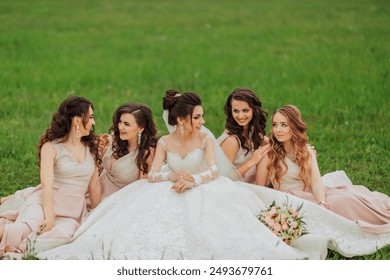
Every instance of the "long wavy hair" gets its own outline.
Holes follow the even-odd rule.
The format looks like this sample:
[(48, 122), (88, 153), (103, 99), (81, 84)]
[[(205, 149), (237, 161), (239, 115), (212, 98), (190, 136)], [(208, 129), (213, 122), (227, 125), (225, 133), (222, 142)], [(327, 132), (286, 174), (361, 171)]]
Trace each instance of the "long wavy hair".
[[(304, 182), (305, 190), (310, 190), (311, 174), (311, 167), (309, 163), (310, 156), (311, 156), (307, 149), (308, 137), (306, 133), (307, 129), (307, 126), (302, 119), (301, 113), (298, 108), (293, 105), (286, 105), (274, 111), (272, 120), (277, 112), (287, 118), (287, 121), (291, 131), (293, 147), (295, 151), (296, 159), (295, 163), (299, 166), (299, 175), (303, 182)], [(271, 129), (270, 138), (270, 148), (268, 155), (270, 160), (267, 167), (270, 174), (274, 174), (272, 181), (273, 186), (276, 190), (280, 188), (280, 179), (287, 173), (288, 167), (285, 160), (286, 156), (286, 151), (282, 143), (277, 140), (272, 130)]]
[(262, 107), (262, 103), (256, 95), (251, 89), (245, 88), (237, 88), (229, 95), (224, 107), (224, 111), (226, 116), (225, 127), (229, 135), (234, 135), (240, 139), (241, 147), (247, 150), (247, 154), (250, 151), (251, 147), (249, 147), (245, 138), (242, 134), (244, 128), (237, 123), (234, 118), (232, 112), (232, 100), (243, 101), (247, 102), (250, 107), (253, 111), (253, 116), (252, 120), (248, 123), (249, 129), (249, 139), (252, 144), (254, 149), (258, 149), (264, 139), (266, 132), (266, 123), (268, 114)]
[[(53, 141), (57, 141), (61, 143), (65, 142), (68, 139), (72, 124), (73, 117), (80, 117), (82, 120), (83, 127), (88, 123), (90, 115), (89, 114), (89, 108), (95, 109), (92, 102), (83, 97), (73, 96), (64, 100), (60, 105), (57, 111), (53, 115), (50, 127), (46, 129), (46, 131), (41, 137), (37, 146), (38, 152), (38, 164), (40, 167), (41, 157), (41, 151), (42, 147), (46, 142)], [(95, 134), (93, 126), (88, 136), (82, 136), (81, 140), (85, 145), (89, 147), (91, 153), (93, 154), (96, 165), (98, 166), (100, 161), (98, 154), (97, 136)]]
[(112, 119), (112, 125), (109, 130), (109, 132), (113, 137), (112, 149), (114, 158), (118, 159), (129, 153), (128, 148), (128, 140), (120, 140), (119, 122), (122, 114), (129, 113), (134, 117), (137, 124), (140, 128), (144, 128), (138, 149), (138, 153), (136, 157), (136, 164), (139, 170), (144, 174), (148, 172), (148, 167), (147, 160), (151, 153), (151, 149), (156, 147), (158, 139), (156, 126), (153, 117), (151, 109), (147, 106), (140, 103), (133, 102), (121, 105), (114, 113)]
[[(201, 106), (202, 104), (200, 97), (196, 93), (190, 92), (180, 93), (178, 90), (172, 89), (166, 91), (166, 95), (163, 98), (163, 110), (169, 110), (168, 121), (169, 125), (177, 125), (177, 116), (184, 119), (188, 116), (192, 116), (195, 106)], [(192, 125), (192, 117), (191, 120)]]

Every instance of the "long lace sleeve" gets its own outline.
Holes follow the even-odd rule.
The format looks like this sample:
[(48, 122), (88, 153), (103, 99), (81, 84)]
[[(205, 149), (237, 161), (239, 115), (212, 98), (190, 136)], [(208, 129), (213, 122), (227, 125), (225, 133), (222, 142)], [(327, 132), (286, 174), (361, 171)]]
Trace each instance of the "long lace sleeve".
[(168, 176), (170, 172), (168, 171), (163, 170), (164, 163), (166, 156), (166, 144), (162, 137), (160, 138), (157, 144), (155, 155), (150, 172), (149, 171), (148, 178), (149, 182), (157, 182), (166, 181), (168, 180)]
[(203, 172), (196, 174), (192, 175), (195, 181), (196, 186), (210, 181), (214, 179), (218, 176), (218, 168), (215, 160), (214, 149), (214, 144), (212, 139), (208, 136), (206, 136), (204, 145), (205, 145), (205, 153), (207, 165), (207, 170)]

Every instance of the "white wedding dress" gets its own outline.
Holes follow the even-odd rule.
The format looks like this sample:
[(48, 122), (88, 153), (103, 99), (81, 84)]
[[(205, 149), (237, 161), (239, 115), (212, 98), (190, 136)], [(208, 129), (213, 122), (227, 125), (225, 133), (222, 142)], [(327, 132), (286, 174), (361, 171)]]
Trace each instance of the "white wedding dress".
[[(372, 253), (376, 250), (390, 243), (390, 234), (376, 235), (362, 232), (356, 224), (314, 204), (274, 190), (241, 182), (235, 182), (221, 175), (212, 180), (179, 194), (171, 188), (173, 183), (169, 181), (151, 183), (144, 179), (135, 182), (114, 193), (102, 202), (90, 215), (77, 231), (74, 236), (63, 245), (52, 248), (46, 248), (37, 242), (38, 258), (49, 259), (171, 259), (300, 259), (326, 259), (328, 247), (348, 256)], [(274, 199), (281, 203), (288, 198), (295, 207), (304, 201), (304, 217), (309, 233), (295, 240), (291, 245), (287, 245), (257, 219), (257, 214), (263, 209), (269, 206)], [(172, 149), (167, 136), (159, 141), (166, 148), (166, 161), (172, 171), (189, 171), (192, 175), (207, 172), (211, 165), (207, 162), (205, 141), (183, 157)]]

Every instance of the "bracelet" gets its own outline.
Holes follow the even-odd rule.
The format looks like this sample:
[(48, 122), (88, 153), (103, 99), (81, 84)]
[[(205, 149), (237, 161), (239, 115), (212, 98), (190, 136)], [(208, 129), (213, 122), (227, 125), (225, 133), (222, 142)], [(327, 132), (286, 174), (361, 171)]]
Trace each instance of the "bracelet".
[(321, 205), (325, 206), (325, 208), (329, 209), (329, 207), (328, 203), (324, 201), (320, 201), (319, 204), (320, 205)]

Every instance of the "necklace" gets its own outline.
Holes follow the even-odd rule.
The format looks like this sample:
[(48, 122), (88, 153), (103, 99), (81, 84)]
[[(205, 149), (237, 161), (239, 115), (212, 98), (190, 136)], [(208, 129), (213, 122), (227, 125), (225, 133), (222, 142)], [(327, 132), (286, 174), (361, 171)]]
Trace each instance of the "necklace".
[(289, 152), (291, 153), (286, 153), (286, 157), (291, 160), (291, 161), (295, 163), (297, 159), (296, 153), (294, 151), (293, 153)]

